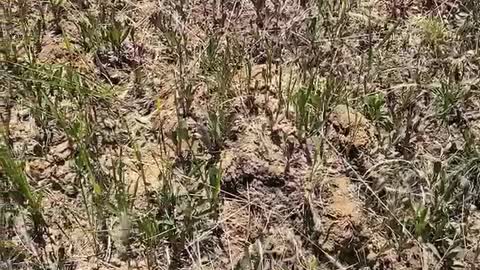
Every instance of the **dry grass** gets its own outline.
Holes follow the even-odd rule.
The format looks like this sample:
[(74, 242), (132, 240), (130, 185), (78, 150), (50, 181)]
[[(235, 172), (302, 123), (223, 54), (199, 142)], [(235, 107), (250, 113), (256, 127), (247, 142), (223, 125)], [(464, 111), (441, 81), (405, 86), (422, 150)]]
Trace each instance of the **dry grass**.
[(342, 0), (317, 1), (239, 0), (128, 1), (56, 0), (45, 1), (5, 0), (0, 5), (0, 269), (404, 269), (475, 269), (479, 267), (480, 201), (480, 152), (478, 138), (480, 132), (478, 58), (480, 4), (473, 0), (385, 1)]

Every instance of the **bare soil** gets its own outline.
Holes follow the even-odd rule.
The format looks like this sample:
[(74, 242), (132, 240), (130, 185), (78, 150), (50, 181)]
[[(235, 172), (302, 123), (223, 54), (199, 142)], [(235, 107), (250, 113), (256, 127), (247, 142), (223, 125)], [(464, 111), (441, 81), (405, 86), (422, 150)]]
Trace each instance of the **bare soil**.
[[(240, 40), (252, 63), (250, 85), (243, 85), (246, 75), (243, 69), (236, 70), (231, 87), (237, 96), (228, 99), (229, 109), (225, 112), (232, 126), (221, 148), (209, 152), (205, 134), (208, 123), (208, 111), (212, 104), (208, 83), (197, 70), (199, 59), (194, 57), (186, 65), (186, 76), (195, 84), (191, 112), (185, 118), (188, 131), (197, 137), (192, 146), (204, 160), (216, 159), (223, 169), (218, 219), (206, 221), (208, 227), (188, 243), (180, 258), (171, 258), (167, 245), (157, 247), (158, 269), (171, 269), (171, 260), (179, 260), (178, 268), (199, 269), (443, 269), (444, 256), (410, 233), (405, 233), (400, 240), (396, 231), (404, 229), (405, 222), (396, 211), (406, 207), (406, 203), (387, 201), (387, 194), (421, 194), (429, 179), (418, 168), (432, 166), (432, 162), (462, 148), (465, 143), (458, 123), (446, 126), (434, 119), (430, 101), (421, 102), (429, 95), (427, 89), (418, 94), (418, 105), (411, 112), (412, 123), (405, 123), (403, 130), (397, 131), (397, 143), (385, 142), (386, 131), (379, 132), (378, 124), (368, 119), (356, 102), (361, 99), (362, 93), (355, 94), (351, 102), (340, 102), (331, 109), (322, 134), (322, 159), (318, 161), (316, 155), (318, 140), (299, 136), (293, 108), (284, 108), (277, 116), (277, 110), (284, 104), (273, 88), (280, 82), (286, 84), (288, 73), (300, 73), (302, 68), (314, 66), (319, 73), (333, 66), (348, 75), (350, 83), (359, 76), (363, 41), (364, 14), (350, 14), (357, 23), (352, 23), (340, 41), (321, 40), (321, 51), (313, 51), (306, 39), (306, 22), (314, 7), (302, 8), (303, 1), (267, 1), (260, 13), (256, 12), (253, 1), (224, 1), (218, 6), (202, 1), (192, 1), (185, 26), (191, 51), (199, 52), (205, 49), (206, 39), (215, 33), (224, 43), (227, 36), (233, 40)], [(106, 172), (112, 169), (112, 156), (118, 156), (121, 150), (129, 194), (137, 196), (134, 209), (147, 212), (152, 193), (164, 187), (161, 181), (166, 169), (159, 160), (178, 161), (171, 138), (179, 126), (175, 101), (177, 66), (170, 58), (172, 53), (158, 37), (152, 21), (164, 6), (154, 1), (138, 1), (127, 15), (137, 24), (136, 41), (128, 40), (122, 48), (124, 59), (107, 51), (94, 54), (82, 54), (65, 47), (64, 36), (52, 31), (43, 36), (38, 61), (45, 64), (67, 65), (112, 86), (116, 92), (111, 104), (93, 109), (102, 128), (96, 143), (99, 163)], [(10, 120), (10, 136), (16, 153), (21, 153), (32, 188), (43, 194), (42, 206), (48, 225), (48, 236), (42, 244), (26, 244), (16, 260), (19, 264), (35, 256), (66, 257), (68, 269), (148, 269), (147, 255), (140, 242), (131, 243), (131, 250), (124, 250), (123, 239), (133, 238), (138, 231), (124, 232), (122, 216), (111, 216), (101, 227), (105, 238), (99, 239), (93, 235), (83, 200), (79, 176), (75, 170), (76, 147), (51, 122), (51, 126), (41, 131), (26, 103), (14, 102)], [(426, 14), (416, 4), (407, 9), (399, 5), (394, 14), (406, 14), (401, 27), (405, 27), (380, 57), (384, 62), (384, 71), (374, 69), (369, 87), (377, 91), (398, 86), (405, 76), (402, 63), (416, 61), (414, 53), (397, 44), (408, 35), (409, 20), (418, 14)], [(468, 224), (471, 238), (464, 239), (466, 247), (458, 257), (465, 267), (479, 267), (476, 250), (480, 226), (480, 214), (474, 207)], [(388, 3), (359, 3), (352, 13), (361, 13), (371, 5), (372, 29), (379, 29), (389, 13)], [(479, 136), (478, 97), (473, 97), (462, 107), (473, 133)], [(134, 73), (140, 62), (145, 76), (142, 90), (134, 81)], [(67, 22), (76, 20), (70, 13), (65, 19), (65, 34), (80, 34)], [(17, 243), (26, 243), (20, 230), (9, 236)], [(134, 135), (142, 159), (140, 170), (135, 148), (130, 138)], [(421, 69), (433, 68), (428, 59), (419, 59)], [(13, 226), (19, 230), (26, 221), (19, 215)], [(400, 166), (396, 159), (408, 160), (414, 168)], [(263, 76), (271, 68), (274, 76), (267, 82)], [(94, 241), (103, 241), (101, 250), (95, 250)], [(398, 92), (390, 91), (390, 98), (402, 98)], [(304, 61), (296, 59), (299, 53), (310, 56)], [(6, 110), (0, 100), (0, 113), (6, 115)], [(465, 55), (457, 60), (471, 63)], [(161, 140), (172, 148), (162, 149)], [(464, 74), (476, 74), (474, 67)], [(408, 44), (409, 49), (421, 45)], [(391, 79), (382, 85), (385, 76)], [(404, 57), (399, 60), (392, 55)]]

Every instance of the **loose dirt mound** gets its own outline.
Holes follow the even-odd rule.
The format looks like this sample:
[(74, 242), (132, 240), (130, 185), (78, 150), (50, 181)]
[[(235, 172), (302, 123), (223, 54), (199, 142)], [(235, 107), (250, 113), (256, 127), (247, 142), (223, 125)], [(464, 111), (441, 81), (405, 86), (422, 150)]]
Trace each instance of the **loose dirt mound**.
[[(368, 219), (358, 198), (354, 192), (356, 188), (346, 176), (341, 176), (341, 166), (334, 169), (338, 176), (317, 175), (311, 178), (311, 167), (307, 161), (305, 150), (291, 132), (293, 126), (287, 122), (278, 125), (273, 132), (265, 128), (269, 123), (266, 118), (256, 115), (238, 122), (240, 132), (236, 136), (238, 140), (228, 143), (228, 148), (222, 152), (222, 164), (225, 168), (222, 190), (225, 191), (225, 201), (222, 215), (224, 235), (222, 239), (223, 252), (229, 255), (229, 260), (224, 260), (224, 267), (244, 264), (247, 257), (258, 256), (258, 252), (264, 252), (266, 257), (260, 264), (278, 264), (283, 267), (292, 267), (307, 261), (310, 255), (323, 251), (327, 254), (341, 255), (342, 261), (355, 261), (355, 252), (362, 244), (362, 233), (364, 222)], [(334, 111), (333, 125), (343, 125), (342, 130), (338, 132), (338, 136), (344, 136), (343, 143), (364, 149), (369, 145), (360, 140), (348, 140), (348, 129), (354, 130), (352, 123), (362, 123), (354, 126), (361, 129), (355, 134), (365, 140), (370, 139), (361, 128), (369, 125), (361, 113), (351, 113), (364, 122), (348, 122), (345, 110)], [(310, 210), (314, 225), (313, 231), (305, 218), (304, 212)], [(290, 159), (287, 158), (288, 147), (294, 149)], [(314, 192), (310, 193), (308, 186), (312, 186), (314, 181)], [(265, 250), (259, 251), (259, 246)], [(296, 254), (297, 259), (292, 258)]]
[[(232, 253), (231, 265), (238, 265), (240, 259), (249, 254), (244, 254), (245, 248), (257, 241), (263, 245), (270, 245), (270, 256), (291, 256), (296, 253), (293, 245), (282, 243), (285, 239), (274, 236), (283, 230), (286, 234), (290, 230), (292, 237), (296, 231), (302, 230), (303, 180), (306, 172), (305, 159), (302, 152), (295, 152), (290, 161), (285, 158), (286, 142), (273, 142), (271, 133), (264, 128), (268, 124), (268, 120), (260, 116), (254, 116), (239, 122), (240, 131), (235, 142), (230, 142), (228, 148), (222, 154), (222, 164), (225, 169), (222, 189), (225, 193), (225, 205), (222, 216), (226, 217), (224, 246), (230, 248), (224, 252)], [(289, 129), (285, 127), (281, 132)], [(287, 136), (291, 134), (281, 134)]]
[(344, 246), (353, 241), (354, 233), (362, 226), (362, 222), (365, 217), (363, 213), (362, 206), (359, 202), (353, 195), (351, 191), (352, 187), (349, 179), (345, 177), (337, 177), (339, 178), (334, 178), (328, 189), (331, 194), (329, 199), (327, 195), (328, 204), (326, 212), (327, 216), (331, 217), (334, 223), (330, 225), (328, 230), (332, 229), (332, 236), (328, 235), (324, 238), (335, 242), (335, 246), (326, 242), (323, 247), (328, 251), (333, 251), (337, 248)]

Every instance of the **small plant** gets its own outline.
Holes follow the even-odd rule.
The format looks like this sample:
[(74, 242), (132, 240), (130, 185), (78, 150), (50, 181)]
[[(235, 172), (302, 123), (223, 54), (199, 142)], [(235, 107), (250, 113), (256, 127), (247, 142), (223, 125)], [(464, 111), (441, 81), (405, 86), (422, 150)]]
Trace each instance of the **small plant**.
[(29, 213), (30, 217), (33, 222), (35, 231), (34, 235), (41, 237), (42, 233), (46, 226), (42, 211), (41, 200), (42, 202), (42, 196), (33, 190), (28, 181), (27, 176), (21, 163), (16, 160), (15, 159), (11, 150), (6, 144), (0, 142), (0, 173), (3, 173), (8, 181), (16, 188), (15, 192), (11, 194), (15, 201), (19, 202)]
[(200, 65), (201, 70), (205, 73), (207, 74), (211, 74), (215, 72), (218, 72), (218, 67), (220, 66), (219, 49), (219, 41), (217, 37), (213, 37), (208, 40), (208, 44), (206, 48), (205, 53), (201, 60)]
[(480, 202), (480, 195), (478, 195), (480, 190), (480, 153), (478, 145), (475, 141), (476, 138), (469, 129), (464, 130), (465, 146), (465, 151), (452, 157), (449, 166), (455, 169), (452, 173), (452, 175), (458, 178), (458, 182), (462, 185), (461, 188), (465, 194), (464, 195), (465, 200), (477, 204)]
[[(18, 94), (28, 102), (33, 115), (44, 134), (48, 134), (51, 123), (55, 123), (57, 127), (66, 137), (70, 148), (74, 149), (75, 161), (75, 167), (80, 185), (83, 205), (92, 234), (95, 249), (99, 251), (98, 239), (106, 246), (106, 219), (109, 213), (104, 207), (109, 198), (110, 182), (108, 177), (98, 177), (105, 174), (99, 169), (98, 152), (94, 143), (96, 139), (94, 118), (91, 116), (89, 108), (94, 103), (100, 101), (97, 90), (97, 86), (81, 75), (68, 67), (37, 64), (24, 67), (19, 69), (20, 75), (11, 77), (24, 88)], [(30, 190), (29, 193), (26, 180), (9, 160), (8, 150), (4, 161), (6, 165), (12, 168), (11, 173), (18, 176), (12, 178), (22, 189), (29, 203), (30, 209), (36, 209), (40, 208), (40, 203)], [(40, 220), (39, 210), (31, 210), (35, 219)], [(47, 137), (43, 142), (44, 146), (48, 146), (49, 141)]]
[(424, 206), (425, 205), (412, 205), (412, 207), (414, 214), (413, 220), (414, 222), (414, 230), (415, 234), (417, 237), (421, 237), (427, 234), (430, 224), (429, 225), (430, 217), (429, 208)]
[(127, 23), (113, 19), (109, 22), (105, 24), (101, 24), (101, 19), (91, 14), (87, 14), (78, 24), (77, 26), (80, 31), (80, 43), (86, 52), (94, 51), (98, 49), (109, 49), (114, 51), (115, 53), (120, 54), (123, 45), (125, 41), (132, 32), (134, 28)]
[(120, 53), (121, 49), (122, 49), (122, 45), (129, 35), (133, 28), (126, 23), (124, 23), (114, 20), (112, 21), (110, 25), (108, 25), (104, 31), (103, 35), (103, 39), (107, 41), (110, 45), (110, 46), (115, 52)]
[(236, 48), (236, 45), (234, 41), (230, 39), (227, 39), (227, 43), (222, 52), (217, 54), (219, 61), (216, 71), (213, 75), (213, 85), (210, 86), (210, 91), (218, 100), (218, 102), (223, 103), (227, 101), (227, 99), (234, 97), (236, 95), (233, 89), (233, 80), (237, 70), (237, 66), (239, 61)]
[(169, 263), (171, 268), (179, 267), (183, 253), (188, 247), (189, 243), (201, 234), (206, 233), (211, 229), (205, 221), (210, 218), (217, 219), (219, 211), (220, 202), (219, 198), (222, 173), (220, 167), (214, 164), (210, 164), (204, 160), (192, 158), (190, 165), (182, 168), (176, 168), (176, 164), (166, 161), (158, 165), (160, 172), (159, 176), (160, 188), (153, 193), (151, 205), (153, 210), (139, 219), (136, 225), (140, 232), (140, 237), (147, 255), (148, 264), (152, 266), (157, 264), (155, 254), (161, 243), (169, 246), (173, 256)]
[(421, 29), (423, 40), (425, 44), (434, 48), (435, 48), (446, 40), (447, 36), (447, 30), (443, 23), (440, 19), (434, 18), (425, 18), (420, 20), (419, 25)]
[(473, 0), (466, 0), (461, 6), (461, 14), (466, 17), (462, 21), (462, 23), (457, 32), (459, 36), (458, 40), (465, 48), (465, 50), (478, 50), (479, 46), (479, 42), (478, 38), (480, 33), (479, 31), (480, 27), (480, 2)]
[(84, 50), (88, 52), (92, 51), (100, 46), (102, 42), (102, 31), (100, 23), (96, 17), (92, 15), (87, 15), (78, 23), (78, 27), (80, 31), (80, 43)]
[(183, 154), (184, 149), (184, 145), (191, 146), (191, 137), (188, 130), (185, 120), (179, 117), (179, 121), (176, 128), (172, 133), (171, 135), (171, 139), (173, 143), (175, 148), (174, 150), (178, 159), (180, 159), (180, 161), (185, 161), (182, 159), (186, 158)]
[(10, 129), (11, 120), (13, 103), (12, 101), (13, 93), (12, 89), (9, 87), (6, 89), (2, 89), (0, 93), (2, 94), (2, 98), (0, 98), (0, 107), (4, 107), (4, 112), (0, 112), (0, 134), (4, 134), (3, 135), (5, 139), (5, 142), (8, 147), (12, 147), (13, 142), (12, 141)]
[(220, 209), (220, 196), (222, 177), (222, 170), (221, 166), (222, 165), (218, 166), (214, 164), (208, 167), (208, 174), (209, 184), (207, 189), (207, 193), (209, 198), (210, 204), (210, 210), (214, 219), (217, 220), (219, 215)]
[(447, 123), (451, 122), (452, 117), (458, 117), (458, 106), (465, 94), (458, 86), (448, 83), (442, 82), (440, 87), (436, 88), (433, 90), (435, 110), (438, 116), (442, 121)]
[(300, 138), (312, 135), (318, 132), (323, 132), (323, 126), (330, 112), (338, 103), (342, 98), (344, 84), (337, 78), (330, 76), (325, 79), (324, 78), (311, 80), (308, 86), (300, 88), (293, 97), (294, 99), (296, 118), (296, 123)]
[(432, 243), (432, 247), (436, 249), (436, 252), (445, 256), (445, 264), (450, 265), (454, 261), (458, 251), (465, 248), (464, 243), (460, 238), (459, 235), (466, 232), (461, 232), (462, 228), (460, 224), (467, 221), (469, 217), (469, 210), (463, 210), (466, 200), (469, 196), (469, 190), (464, 188), (463, 176), (460, 174), (465, 172), (455, 165), (450, 168), (443, 165), (438, 161), (433, 164), (433, 169), (429, 174), (429, 181), (432, 184), (430, 196), (424, 194), (421, 200), (410, 198), (412, 217), (406, 221), (414, 235), (420, 240), (427, 243)]
[(208, 115), (207, 131), (208, 141), (209, 142), (207, 146), (211, 152), (215, 152), (221, 150), (223, 147), (225, 139), (228, 137), (231, 128), (232, 122), (231, 115), (222, 108), (216, 110), (211, 110)]
[(392, 129), (392, 124), (388, 115), (384, 107), (385, 105), (385, 99), (383, 94), (373, 94), (375, 95), (370, 95), (364, 98), (364, 105), (363, 107), (365, 116), (374, 123), (378, 127), (382, 127), (388, 131)]

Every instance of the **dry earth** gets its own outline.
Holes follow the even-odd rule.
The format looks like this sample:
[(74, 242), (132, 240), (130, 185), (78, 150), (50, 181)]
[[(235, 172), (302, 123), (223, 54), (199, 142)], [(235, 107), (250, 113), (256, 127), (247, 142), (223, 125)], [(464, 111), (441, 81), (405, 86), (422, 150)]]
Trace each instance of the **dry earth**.
[[(342, 3), (349, 8), (344, 15), (329, 14), (332, 26), (345, 15), (349, 20), (337, 29), (342, 35), (321, 37), (313, 47), (308, 39), (309, 23), (316, 11), (315, 4), (307, 1), (268, 1), (257, 12), (254, 5), (263, 1), (188, 1), (183, 15), (177, 11), (174, 1), (116, 1), (119, 19), (130, 21), (135, 27), (134, 40), (130, 37), (122, 44), (120, 56), (105, 48), (90, 52), (82, 51), (77, 41), (81, 34), (76, 26), (87, 11), (97, 15), (94, 2), (82, 8), (79, 1), (66, 1), (61, 33), (47, 27), (42, 38), (37, 60), (41, 64), (65, 65), (110, 87), (114, 95), (87, 110), (95, 123), (95, 142), (90, 142), (96, 153), (95, 177), (109, 182), (120, 161), (127, 193), (136, 197), (128, 217), (112, 210), (114, 203), (102, 200), (107, 216), (103, 220), (91, 218), (83, 193), (85, 179), (76, 169), (80, 147), (71, 141), (54, 120), (39, 123), (30, 104), (19, 96), (11, 98), (4, 88), (0, 89), (0, 109), (4, 120), (9, 113), (9, 135), (16, 158), (24, 162), (24, 170), (34, 191), (42, 194), (42, 211), (49, 228), (41, 240), (29, 232), (31, 226), (26, 209), (4, 216), (9, 225), (0, 241), (1, 269), (269, 269), (477, 269), (480, 217), (475, 200), (447, 215), (454, 231), (431, 242), (416, 234), (411, 205), (434, 200), (433, 168), (438, 161), (447, 166), (455, 153), (467, 152), (462, 120), (469, 125), (475, 147), (480, 130), (478, 88), (478, 51), (462, 50), (454, 37), (440, 48), (448, 55), (437, 61), (422, 47), (417, 21), (428, 16), (450, 19), (448, 7), (459, 9), (458, 1), (444, 1), (452, 4), (446, 7), (439, 4), (434, 9), (418, 4), (393, 6), (389, 1), (331, 1), (333, 11)], [(163, 207), (163, 193), (169, 176), (176, 180), (170, 187), (176, 195), (195, 198), (194, 190), (202, 190), (203, 184), (185, 173), (192, 165), (193, 156), (207, 164), (220, 164), (222, 171), (220, 205), (216, 216), (198, 216), (195, 231), (180, 250), (160, 234), (153, 247), (140, 240), (142, 234), (138, 221)], [(330, 104), (319, 133), (306, 135), (299, 133), (298, 114), (294, 102), (286, 105), (286, 94), (276, 86), (297, 81), (296, 90), (310, 69), (319, 77), (338, 76), (345, 86), (336, 88), (338, 100)], [(214, 66), (220, 66), (228, 46), (231, 60), (248, 58), (249, 68), (234, 66), (225, 108), (221, 113), (230, 126), (219, 148), (210, 147), (216, 143), (210, 133), (211, 109), (220, 102), (212, 92), (223, 80), (206, 73), (200, 66), (211, 37), (218, 38), (220, 52)], [(459, 65), (463, 78), (457, 84), (472, 91), (461, 102), (462, 116), (445, 125), (436, 117), (431, 85), (443, 79), (441, 64), (446, 69)], [(363, 96), (385, 92), (387, 117), (395, 129), (388, 129), (364, 111)], [(171, 31), (183, 30), (187, 53), (182, 68), (157, 23), (169, 17)], [(179, 76), (193, 88), (190, 111), (181, 113), (183, 122), (179, 123), (177, 98)], [(182, 123), (192, 136), (177, 152), (173, 138)], [(59, 101), (68, 113), (67, 120), (75, 121), (73, 100)], [(366, 71), (369, 41), (375, 49), (371, 69)], [(185, 222), (184, 204), (178, 204), (178, 222)], [(469, 221), (463, 220), (459, 211), (469, 211)], [(465, 176), (475, 194), (474, 178)], [(194, 203), (197, 215), (204, 208)], [(414, 102), (400, 103), (412, 96)], [(143, 72), (139, 84), (137, 70)]]

